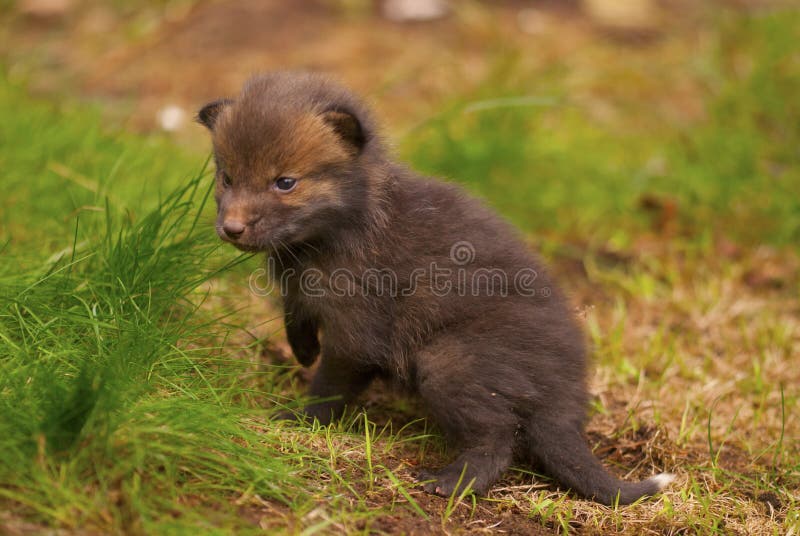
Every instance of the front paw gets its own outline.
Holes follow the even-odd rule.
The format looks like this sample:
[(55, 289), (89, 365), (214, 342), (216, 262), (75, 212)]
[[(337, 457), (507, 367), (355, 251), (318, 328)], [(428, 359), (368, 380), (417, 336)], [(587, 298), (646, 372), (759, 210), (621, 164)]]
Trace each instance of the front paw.
[(298, 338), (290, 337), (289, 342), (293, 353), (299, 363), (305, 367), (313, 365), (320, 353), (321, 348), (319, 342), (316, 337)]
[(300, 410), (290, 410), (286, 409), (288, 410), (283, 410), (275, 414), (272, 418), (272, 420), (277, 421), (284, 421), (303, 422), (307, 420), (307, 415)]
[(296, 410), (283, 410), (277, 413), (273, 418), (273, 420), (293, 421), (299, 423), (310, 425), (317, 421), (320, 425), (325, 426), (331, 423), (333, 419), (335, 410), (327, 404), (315, 404)]
[(476, 490), (472, 486), (475, 480), (459, 473), (454, 473), (446, 468), (441, 471), (431, 471), (423, 469), (417, 474), (417, 479), (421, 484), (424, 491), (428, 493), (444, 497), (451, 497), (454, 493), (459, 495), (464, 492), (482, 495), (486, 493), (482, 490)]

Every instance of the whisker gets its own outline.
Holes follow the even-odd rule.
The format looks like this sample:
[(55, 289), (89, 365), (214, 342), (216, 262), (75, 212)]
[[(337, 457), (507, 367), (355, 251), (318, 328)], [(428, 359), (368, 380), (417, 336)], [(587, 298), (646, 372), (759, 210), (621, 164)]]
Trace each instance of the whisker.
[(279, 239), (278, 240), (279, 242), (285, 249), (294, 259), (298, 264), (299, 267), (302, 264), (300, 260), (297, 256), (286, 243)]
[(306, 247), (310, 248), (317, 253), (322, 254), (320, 253), (322, 252), (311, 243), (307, 242), (301, 244), (301, 247)]
[(275, 253), (277, 257), (282, 269), (286, 267), (280, 255), (279, 248), (275, 245), (273, 240), (269, 238), (270, 245), (272, 249)]

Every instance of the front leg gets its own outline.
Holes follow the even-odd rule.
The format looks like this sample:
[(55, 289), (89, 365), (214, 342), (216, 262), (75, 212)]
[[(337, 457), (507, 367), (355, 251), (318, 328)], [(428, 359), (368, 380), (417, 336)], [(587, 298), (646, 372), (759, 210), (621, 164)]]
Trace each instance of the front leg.
[(305, 367), (311, 366), (315, 361), (320, 352), (320, 345), (318, 337), (318, 323), (312, 319), (295, 313), (294, 314), (287, 312), (284, 317), (287, 338), (292, 351), (299, 363)]
[(311, 419), (315, 418), (322, 424), (328, 424), (334, 419), (340, 417), (346, 405), (365, 389), (375, 375), (375, 370), (360, 367), (351, 361), (324, 354), (311, 384), (309, 394), (313, 398), (319, 400), (308, 405), (303, 410), (306, 416)]

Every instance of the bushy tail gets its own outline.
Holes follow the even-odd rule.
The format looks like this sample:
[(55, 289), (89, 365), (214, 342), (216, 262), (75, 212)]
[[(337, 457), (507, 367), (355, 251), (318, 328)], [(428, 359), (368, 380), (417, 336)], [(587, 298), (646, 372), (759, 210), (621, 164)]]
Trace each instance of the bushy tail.
[(675, 478), (673, 474), (663, 473), (640, 482), (626, 482), (613, 477), (594, 456), (577, 426), (537, 422), (528, 429), (532, 459), (538, 463), (546, 473), (563, 485), (583, 496), (606, 505), (621, 504), (629, 504), (644, 496), (651, 496), (662, 490)]

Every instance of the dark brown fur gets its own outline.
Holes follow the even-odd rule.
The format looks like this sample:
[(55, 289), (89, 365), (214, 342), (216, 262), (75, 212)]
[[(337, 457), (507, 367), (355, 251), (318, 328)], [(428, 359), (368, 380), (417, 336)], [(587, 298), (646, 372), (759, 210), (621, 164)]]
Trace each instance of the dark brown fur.
[[(630, 484), (611, 477), (593, 456), (582, 434), (587, 407), (585, 343), (565, 300), (514, 231), (486, 207), (454, 185), (419, 176), (388, 160), (368, 111), (349, 92), (325, 78), (308, 74), (277, 73), (251, 78), (237, 99), (209, 103), (197, 116), (211, 130), (217, 169), (218, 234), (243, 250), (267, 252), (276, 265), (276, 277), (287, 281), (284, 303), (288, 340), (298, 360), (307, 367), (322, 357), (309, 392), (318, 402), (305, 407), (305, 414), (327, 424), (376, 377), (388, 377), (421, 397), (449, 440), (461, 449), (456, 461), (440, 470), (422, 473), (427, 491), (446, 495), (455, 491), (461, 474), (477, 493), (485, 493), (520, 451), (565, 486), (605, 504), (630, 502), (658, 491), (665, 476)], [(313, 273), (324, 296), (303, 289), (301, 274)], [(286, 194), (275, 185), (279, 176), (297, 179), (293, 190)], [(350, 273), (350, 292), (335, 292), (338, 274)], [(510, 279), (524, 272), (533, 280), (522, 292)], [(507, 274), (506, 282), (486, 275), (489, 268)], [(394, 282), (380, 286), (378, 274), (393, 274)], [(433, 264), (439, 272), (419, 273)]]

